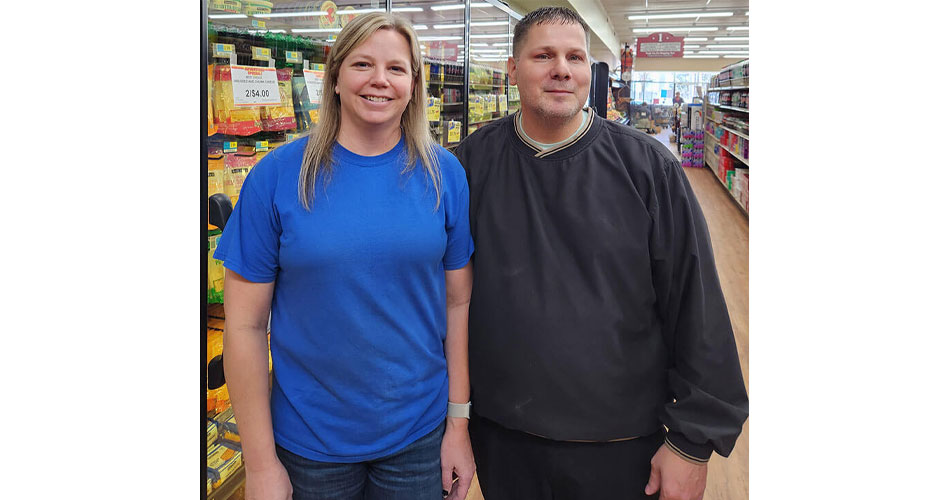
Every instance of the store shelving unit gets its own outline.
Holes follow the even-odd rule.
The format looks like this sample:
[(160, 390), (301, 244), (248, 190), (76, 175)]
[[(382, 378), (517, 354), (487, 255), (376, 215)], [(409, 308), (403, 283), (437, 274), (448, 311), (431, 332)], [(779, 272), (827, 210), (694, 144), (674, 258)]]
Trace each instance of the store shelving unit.
[[(748, 102), (749, 80), (748, 71), (749, 61), (745, 60), (722, 69), (711, 81), (705, 97), (704, 124), (705, 134), (703, 162), (711, 171), (743, 213), (748, 216), (748, 204), (750, 160), (741, 151), (749, 151), (749, 107), (736, 106), (734, 98), (742, 96)], [(724, 93), (730, 96), (729, 104), (722, 104)], [(745, 131), (737, 130), (741, 126)], [(732, 112), (726, 115), (724, 111)]]

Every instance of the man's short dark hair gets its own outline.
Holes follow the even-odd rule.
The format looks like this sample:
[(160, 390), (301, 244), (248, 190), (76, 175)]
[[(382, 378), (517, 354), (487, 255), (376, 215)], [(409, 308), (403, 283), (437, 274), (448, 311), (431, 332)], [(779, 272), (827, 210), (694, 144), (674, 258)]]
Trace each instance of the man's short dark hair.
[(590, 27), (581, 17), (577, 12), (569, 8), (563, 7), (541, 7), (529, 13), (516, 24), (514, 31), (512, 53), (516, 59), (519, 56), (521, 48), (530, 28), (536, 25), (548, 23), (549, 24), (557, 23), (564, 24), (578, 24), (583, 28), (585, 35), (586, 43), (586, 47), (589, 53), (590, 43)]

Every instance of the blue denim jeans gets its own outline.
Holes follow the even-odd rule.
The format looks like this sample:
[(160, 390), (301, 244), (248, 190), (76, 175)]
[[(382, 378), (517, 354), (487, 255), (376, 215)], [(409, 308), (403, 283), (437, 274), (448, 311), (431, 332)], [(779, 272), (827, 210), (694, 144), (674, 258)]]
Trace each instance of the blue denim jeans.
[(438, 428), (393, 455), (366, 462), (354, 463), (329, 463), (309, 460), (277, 446), (277, 454), (287, 471), (293, 488), (293, 500), (442, 500), (440, 450), (445, 427), (444, 421)]

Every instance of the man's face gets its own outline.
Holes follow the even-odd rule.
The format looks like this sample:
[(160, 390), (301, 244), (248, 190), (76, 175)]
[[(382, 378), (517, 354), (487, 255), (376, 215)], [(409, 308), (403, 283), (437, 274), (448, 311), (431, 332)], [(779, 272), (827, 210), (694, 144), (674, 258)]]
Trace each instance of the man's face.
[(583, 107), (589, 94), (591, 72), (584, 29), (578, 24), (563, 24), (556, 22), (531, 26), (516, 58), (508, 58), (509, 80), (518, 86), (523, 109), (542, 118), (561, 121), (573, 118)]

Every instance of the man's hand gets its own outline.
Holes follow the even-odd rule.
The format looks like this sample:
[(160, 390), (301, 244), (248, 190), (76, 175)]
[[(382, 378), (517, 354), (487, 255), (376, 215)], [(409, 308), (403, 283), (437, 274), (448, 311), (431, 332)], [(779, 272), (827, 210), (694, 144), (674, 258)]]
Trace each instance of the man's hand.
[(291, 500), (293, 489), (285, 468), (279, 461), (275, 460), (259, 469), (246, 467), (245, 499), (250, 500)]
[(651, 474), (645, 490), (646, 495), (654, 495), (659, 489), (660, 495), (659, 500), (702, 500), (706, 483), (707, 471), (707, 464), (698, 465), (683, 459), (664, 444), (659, 449), (651, 461)]
[[(441, 461), (443, 490), (449, 492), (447, 500), (464, 500), (472, 483), (475, 472), (475, 466), (468, 429), (468, 419), (449, 417), (447, 423), (441, 446)], [(458, 481), (453, 484), (453, 471), (458, 477)]]

